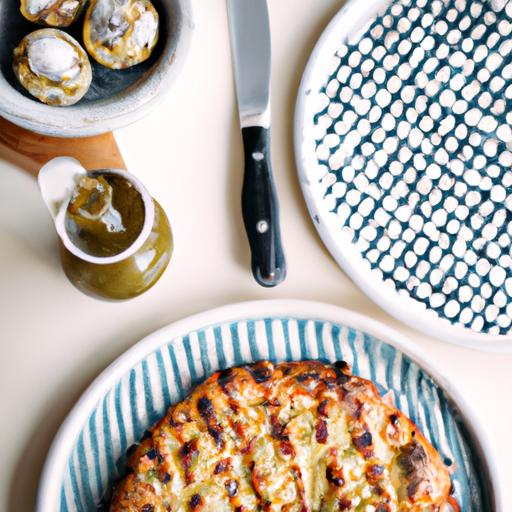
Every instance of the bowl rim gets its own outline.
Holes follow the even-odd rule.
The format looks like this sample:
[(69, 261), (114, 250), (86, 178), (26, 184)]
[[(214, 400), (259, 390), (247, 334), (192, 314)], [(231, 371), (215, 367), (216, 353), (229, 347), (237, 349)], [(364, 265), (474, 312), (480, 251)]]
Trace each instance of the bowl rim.
[(148, 76), (144, 79), (112, 97), (103, 99), (89, 104), (78, 103), (72, 106), (62, 107), (53, 107), (24, 96), (10, 85), (2, 74), (0, 77), (0, 115), (16, 125), (42, 135), (65, 138), (94, 136), (121, 128), (139, 120), (149, 113), (161, 103), (181, 70), (188, 53), (194, 28), (191, 9), (191, 0), (173, 0), (179, 12), (175, 36), (167, 40), (158, 61), (154, 64)]
[(310, 217), (323, 243), (339, 266), (367, 296), (385, 311), (413, 329), (446, 342), (475, 349), (493, 352), (512, 352), (512, 334), (496, 335), (481, 333), (451, 323), (446, 319), (438, 316), (408, 295), (402, 295), (369, 272), (363, 262), (361, 255), (347, 240), (338, 236), (340, 231), (335, 214), (325, 211), (319, 194), (316, 189), (317, 183), (311, 179), (311, 170), (316, 162), (313, 149), (306, 132), (308, 124), (307, 120), (309, 96), (319, 82), (319, 70), (324, 70), (341, 40), (351, 37), (356, 31), (352, 25), (345, 23), (346, 18), (360, 21), (364, 18), (377, 13), (384, 7), (390, 4), (392, 0), (348, 0), (327, 25), (317, 42), (309, 58), (299, 86), (296, 102), (293, 126), (294, 151), (298, 176), (303, 196), (307, 205)]
[(342, 324), (364, 332), (400, 350), (426, 371), (447, 394), (460, 411), (470, 434), (476, 445), (491, 487), (489, 494), (494, 503), (494, 512), (505, 512), (501, 490), (500, 477), (496, 469), (495, 456), (487, 440), (483, 423), (459, 390), (435, 369), (433, 360), (429, 359), (421, 350), (422, 345), (414, 342), (380, 322), (362, 314), (336, 306), (319, 302), (291, 299), (275, 299), (236, 303), (223, 306), (190, 316), (167, 325), (150, 334), (123, 353), (95, 378), (73, 407), (63, 422), (52, 443), (45, 461), (39, 484), (36, 507), (36, 512), (55, 512), (58, 508), (64, 471), (71, 451), (79, 433), (93, 409), (113, 384), (137, 363), (170, 340), (183, 336), (193, 331), (222, 323), (246, 320), (250, 318), (277, 317), (296, 317)]

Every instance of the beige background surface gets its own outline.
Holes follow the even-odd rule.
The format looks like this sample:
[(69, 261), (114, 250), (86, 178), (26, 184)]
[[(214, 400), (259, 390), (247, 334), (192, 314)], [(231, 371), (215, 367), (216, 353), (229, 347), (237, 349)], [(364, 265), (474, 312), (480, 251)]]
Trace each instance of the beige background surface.
[(462, 391), (481, 419), (483, 431), (495, 452), (497, 465), (504, 485), (505, 502), (512, 503), (512, 446), (510, 442), (512, 371), (512, 355), (493, 355), (447, 345), (403, 328), (376, 306), (349, 281), (322, 246), (310, 220), (301, 195), (295, 169), (292, 142), (292, 117), (297, 87), (308, 56), (321, 31), (343, 2), (336, 0), (269, 0), (273, 35), (273, 159), (282, 212), (282, 227), (289, 268), (288, 281), (276, 289), (266, 291), (254, 282), (248, 270), (248, 252), (241, 220), (239, 201), (242, 176), (242, 150), (235, 106), (225, 0), (194, 0), (193, 4), (196, 27), (189, 58), (182, 74), (163, 106), (147, 119), (116, 134), (131, 169), (139, 175), (169, 213), (175, 233), (176, 249), (171, 266), (154, 289), (138, 299), (118, 304), (98, 302), (80, 294), (67, 281), (58, 264), (55, 235), (33, 179), (0, 161), (0, 434), (2, 441), (2, 469), (0, 473), (0, 511), (25, 512), (33, 509), (38, 478), (49, 444), (63, 418), (88, 384), (112, 360), (145, 335), (174, 320), (216, 306), (243, 300), (273, 298), (301, 298), (328, 302), (368, 314), (411, 336), (425, 355)]

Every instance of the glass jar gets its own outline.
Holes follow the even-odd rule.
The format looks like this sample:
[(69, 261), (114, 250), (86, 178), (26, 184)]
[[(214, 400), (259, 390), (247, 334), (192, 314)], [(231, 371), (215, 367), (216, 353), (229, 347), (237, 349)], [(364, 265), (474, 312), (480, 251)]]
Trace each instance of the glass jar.
[[(53, 217), (56, 229), (60, 239), (60, 252), (63, 269), (71, 283), (83, 292), (91, 296), (107, 300), (126, 300), (142, 294), (155, 284), (168, 266), (172, 254), (173, 244), (171, 228), (167, 217), (161, 206), (151, 196), (140, 180), (128, 171), (113, 169), (86, 171), (76, 160), (69, 158), (58, 158), (51, 161), (42, 168), (39, 174), (39, 182), (43, 197)], [(83, 246), (79, 246), (68, 230), (66, 219), (69, 204), (78, 180), (85, 175), (91, 178), (106, 177), (119, 177), (128, 182), (140, 195), (143, 205), (144, 219), (139, 233), (131, 245), (118, 254), (107, 256), (100, 256), (89, 253)]]

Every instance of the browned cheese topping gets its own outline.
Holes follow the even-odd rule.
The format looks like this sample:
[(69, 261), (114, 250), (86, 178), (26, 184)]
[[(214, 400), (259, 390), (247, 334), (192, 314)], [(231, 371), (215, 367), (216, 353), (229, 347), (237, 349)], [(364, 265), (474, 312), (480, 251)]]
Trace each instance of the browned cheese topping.
[(128, 475), (115, 487), (110, 512), (265, 511), (311, 512), (343, 511), (362, 512), (442, 512), (448, 502), (451, 484), (449, 472), (438, 454), (410, 420), (380, 397), (375, 386), (370, 381), (353, 376), (345, 363), (330, 365), (317, 362), (280, 363), (263, 362), (218, 372), (193, 391), (189, 398), (171, 408), (166, 417), (156, 424), (129, 458)]

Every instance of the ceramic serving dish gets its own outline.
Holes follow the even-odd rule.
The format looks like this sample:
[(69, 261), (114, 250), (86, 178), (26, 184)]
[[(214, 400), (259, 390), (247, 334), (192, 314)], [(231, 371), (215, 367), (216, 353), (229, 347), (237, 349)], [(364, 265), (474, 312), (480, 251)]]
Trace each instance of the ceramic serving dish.
[[(93, 81), (90, 89), (83, 99), (75, 105), (66, 107), (52, 107), (39, 102), (28, 94), (18, 82), (12, 70), (12, 58), (13, 50), (24, 36), (40, 27), (29, 22), (19, 13), (19, 1), (0, 1), (0, 115), (25, 128), (41, 134), (64, 137), (83, 137), (114, 130), (138, 120), (155, 107), (169, 89), (185, 59), (193, 26), (189, 0), (157, 0), (153, 2), (160, 16), (160, 32), (159, 41), (150, 58), (143, 63), (125, 70), (111, 70), (90, 59), (93, 70)], [(78, 21), (65, 30), (82, 43), (83, 14)]]
[(307, 65), (298, 96), (295, 126), (295, 146), (300, 180), (312, 219), (323, 240), (338, 263), (361, 288), (384, 309), (412, 327), (443, 340), (475, 348), (500, 351), (512, 350), (512, 262), (510, 251), (512, 228), (511, 217), (512, 116), (506, 106), (512, 95), (512, 57), (512, 3), (504, 0), (370, 0), (363, 2), (352, 0), (336, 15), (319, 40)]
[(119, 358), (96, 379), (72, 410), (57, 434), (47, 458), (40, 484), (37, 512), (94, 511), (106, 491), (122, 472), (126, 450), (141, 438), (145, 430), (164, 414), (170, 405), (184, 398), (194, 386), (217, 370), (269, 358), (276, 361), (320, 359), (332, 362), (343, 359), (351, 365), (355, 374), (373, 380), (382, 393), (391, 391), (399, 408), (410, 416), (453, 468), (454, 494), (464, 512), (504, 512), (492, 456), (481, 429), (471, 409), (456, 390), (434, 370), (427, 360), (419, 356), (414, 344), (379, 323), (349, 311), (318, 303), (279, 300), (237, 304), (197, 315), (165, 327), (138, 343)]

